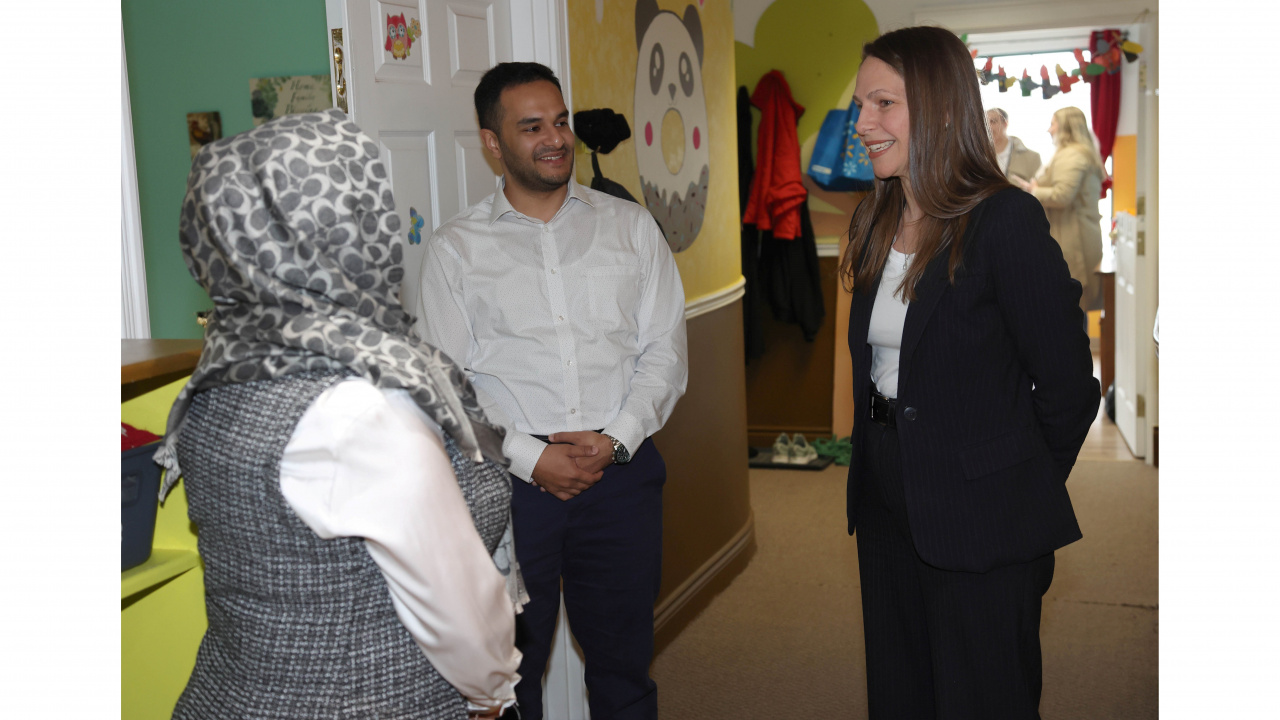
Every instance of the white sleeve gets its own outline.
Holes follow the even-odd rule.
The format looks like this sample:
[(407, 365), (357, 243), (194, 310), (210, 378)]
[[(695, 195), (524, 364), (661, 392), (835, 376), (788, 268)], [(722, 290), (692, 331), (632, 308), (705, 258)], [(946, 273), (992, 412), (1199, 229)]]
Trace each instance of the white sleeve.
[(684, 290), (677, 266), (665, 239), (650, 213), (639, 213), (635, 231), (639, 236), (641, 246), (647, 254), (642, 260), (645, 278), (637, 314), (641, 353), (620, 412), (604, 429), (603, 433), (618, 439), (634, 455), (643, 441), (661, 429), (673, 411), (677, 401), (686, 391), (688, 372)]
[(396, 613), (432, 665), (468, 699), (471, 710), (513, 705), (521, 655), (514, 647), (514, 608), (506, 592), (505, 584), (478, 534), (455, 477), (436, 424), (401, 390), (380, 390), (362, 378), (340, 381), (316, 399), (299, 422), (281, 460), (281, 489), (287, 503), (320, 538), (360, 537), (386, 580)]

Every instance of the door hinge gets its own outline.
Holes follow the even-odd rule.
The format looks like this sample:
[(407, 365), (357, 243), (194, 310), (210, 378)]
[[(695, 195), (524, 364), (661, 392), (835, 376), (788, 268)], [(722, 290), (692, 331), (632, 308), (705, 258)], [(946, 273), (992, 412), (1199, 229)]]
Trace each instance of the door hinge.
[(1145, 417), (1145, 397), (1141, 394), (1137, 394), (1136, 411), (1136, 417), (1143, 418)]
[(1140, 62), (1139, 67), (1139, 88), (1141, 91), (1145, 91), (1147, 87), (1147, 62)]
[(1139, 256), (1145, 256), (1145, 231), (1138, 231), (1136, 238), (1136, 254)]
[(1145, 216), (1145, 195), (1142, 195), (1137, 198), (1136, 203), (1136, 216)]
[(331, 31), (332, 45), (332, 54), (334, 69), (333, 79), (336, 91), (335, 95), (337, 107), (344, 112), (349, 112), (346, 89), (347, 91), (344, 69), (343, 29), (334, 27)]

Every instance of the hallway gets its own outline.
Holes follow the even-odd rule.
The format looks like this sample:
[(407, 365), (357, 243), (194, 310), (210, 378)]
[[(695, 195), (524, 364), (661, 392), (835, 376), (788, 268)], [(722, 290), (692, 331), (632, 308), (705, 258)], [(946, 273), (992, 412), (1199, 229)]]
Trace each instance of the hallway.
[[(845, 533), (845, 468), (832, 466), (822, 472), (752, 470), (750, 480), (757, 549), (746, 569), (655, 660), (652, 673), (658, 684), (662, 718), (787, 718), (811, 716), (864, 719), (867, 715), (856, 545)], [(1099, 411), (1068, 484), (1085, 539), (1058, 551), (1055, 581), (1045, 597), (1041, 632), (1044, 663), (1044, 689), (1040, 715), (1048, 720), (1083, 718), (1156, 718), (1158, 697), (1158, 470), (1131, 458), (1116, 428)]]

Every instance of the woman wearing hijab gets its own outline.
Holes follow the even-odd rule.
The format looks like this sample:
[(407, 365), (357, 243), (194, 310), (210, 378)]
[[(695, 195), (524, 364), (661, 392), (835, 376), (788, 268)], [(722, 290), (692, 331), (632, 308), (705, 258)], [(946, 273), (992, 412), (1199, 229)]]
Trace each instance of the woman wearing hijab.
[(180, 238), (187, 267), (214, 302), (199, 364), (171, 411), (166, 440), (156, 459), (168, 468), (162, 495), (183, 475), (204, 565), (208, 628), (174, 718), (442, 718), (495, 717), (513, 703), (520, 653), (514, 649), (514, 619), (523, 595), (511, 550), (508, 479), (501, 450), (502, 432), (487, 421), (469, 384), (452, 361), (420, 340), (399, 300), (403, 250), (389, 179), (375, 143), (336, 109), (324, 113), (289, 116), (203, 147), (193, 163), (180, 220)]
[(1072, 275), (1083, 286), (1082, 307), (1087, 310), (1093, 305), (1100, 287), (1093, 274), (1101, 262), (1103, 250), (1098, 204), (1105, 170), (1082, 111), (1074, 107), (1064, 107), (1055, 112), (1048, 131), (1057, 147), (1054, 155), (1038, 176), (1024, 187), (1041, 201), (1050, 224), (1050, 233), (1060, 244)]
[(848, 486), (849, 533), (857, 533), (870, 717), (898, 720), (921, 718), (1037, 719), (1041, 682), (1039, 630), (1041, 600), (1052, 580), (1055, 550), (1081, 537), (1065, 483), (1096, 411), (1100, 397), (1078, 303), (1081, 286), (1072, 279), (1038, 202), (1009, 184), (997, 164), (970, 55), (958, 37), (941, 28), (915, 27), (887, 33), (865, 46), (853, 97), (861, 112), (856, 128), (868, 150), (876, 178), (872, 192), (855, 210), (840, 274), (852, 293), (849, 332), (856, 410)]

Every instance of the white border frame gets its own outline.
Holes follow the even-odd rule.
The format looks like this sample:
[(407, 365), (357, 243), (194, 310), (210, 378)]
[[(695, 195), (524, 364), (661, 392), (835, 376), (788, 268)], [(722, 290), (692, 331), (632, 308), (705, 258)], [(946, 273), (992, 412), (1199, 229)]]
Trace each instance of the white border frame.
[(121, 319), (120, 338), (125, 339), (150, 339), (150, 332), (148, 297), (138, 187), (131, 115), (131, 108), (123, 27), (121, 22), (121, 204)]

